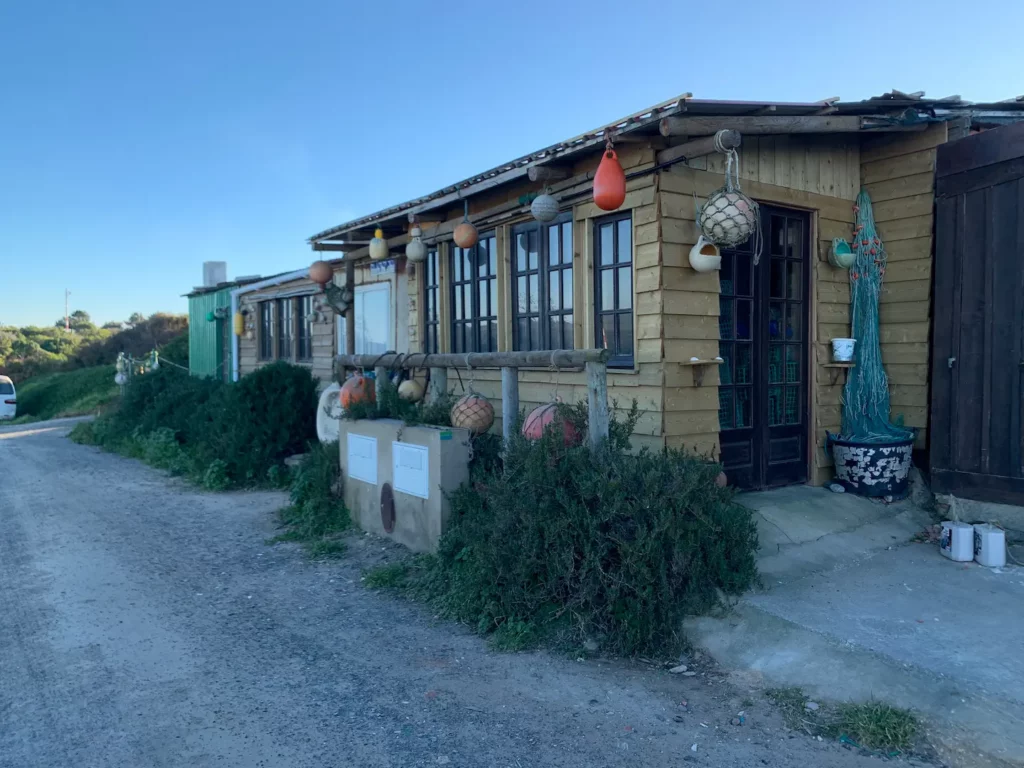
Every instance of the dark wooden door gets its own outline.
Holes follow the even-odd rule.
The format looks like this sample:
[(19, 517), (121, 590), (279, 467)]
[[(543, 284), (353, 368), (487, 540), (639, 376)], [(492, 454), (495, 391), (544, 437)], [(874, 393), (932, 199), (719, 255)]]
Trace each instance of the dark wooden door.
[(758, 266), (753, 263), (752, 242), (722, 252), (720, 311), (720, 354), (725, 362), (720, 366), (719, 413), (722, 460), (731, 484), (744, 488), (758, 488), (806, 482), (809, 410), (807, 406), (809, 221), (805, 213), (761, 206), (763, 252)]
[(936, 173), (936, 236), (931, 413), (929, 457), (934, 490), (975, 499), (1024, 504), (1024, 435), (1021, 422), (1024, 361), (1024, 123), (985, 132), (938, 147)]

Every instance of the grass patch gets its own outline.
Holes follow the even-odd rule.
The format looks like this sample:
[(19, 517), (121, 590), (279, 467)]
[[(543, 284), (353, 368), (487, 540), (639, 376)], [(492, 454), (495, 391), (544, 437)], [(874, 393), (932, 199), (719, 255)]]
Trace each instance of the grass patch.
[(17, 416), (14, 423), (23, 423), (54, 418), (94, 413), (112, 403), (118, 397), (118, 387), (114, 384), (115, 366), (97, 366), (90, 368), (46, 374), (31, 378), (17, 385)]
[(807, 730), (805, 726), (814, 726), (817, 730), (821, 725), (810, 717), (817, 714), (810, 712), (805, 707), (810, 699), (800, 687), (783, 687), (765, 690), (765, 695), (778, 709), (788, 727), (792, 729)]
[(368, 569), (364, 572), (363, 581), (368, 588), (375, 589), (402, 589), (408, 585), (409, 567), (404, 563), (390, 563)]
[(907, 751), (913, 744), (919, 730), (919, 722), (911, 711), (873, 700), (866, 703), (840, 705), (837, 709), (833, 720), (828, 727), (828, 732), (836, 738), (853, 740), (859, 746), (888, 753)]
[(278, 516), (285, 531), (273, 539), (271, 543), (286, 541), (301, 543), (311, 558), (337, 557), (344, 552), (345, 544), (337, 537), (352, 527), (350, 514), (342, 499), (337, 494), (341, 476), (338, 442), (323, 443), (313, 442), (303, 461), (290, 476), (290, 504), (279, 511)]

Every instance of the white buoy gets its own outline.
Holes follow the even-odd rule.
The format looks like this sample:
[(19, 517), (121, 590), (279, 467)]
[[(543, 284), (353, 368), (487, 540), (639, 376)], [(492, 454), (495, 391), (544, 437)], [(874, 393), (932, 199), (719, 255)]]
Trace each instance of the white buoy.
[(988, 523), (974, 525), (974, 558), (981, 566), (1000, 568), (1006, 566), (1006, 549), (1005, 532), (997, 526)]
[(969, 524), (955, 521), (943, 521), (942, 526), (942, 532), (940, 540), (940, 553), (944, 556), (955, 561), (962, 562), (974, 560), (974, 526)]

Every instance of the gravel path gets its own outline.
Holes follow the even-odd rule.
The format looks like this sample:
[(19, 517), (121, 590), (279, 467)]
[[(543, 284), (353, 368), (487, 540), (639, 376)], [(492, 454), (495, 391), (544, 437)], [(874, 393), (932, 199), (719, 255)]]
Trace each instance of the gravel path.
[[(789, 732), (752, 683), (724, 678), (709, 667), (692, 677), (674, 676), (639, 664), (572, 660), (542, 653), (498, 654), (458, 626), (435, 620), (419, 606), (365, 590), (359, 582), (360, 568), (382, 556), (383, 542), (359, 535), (342, 561), (311, 564), (294, 545), (268, 546), (280, 492), (206, 494), (135, 462), (66, 440), (67, 423), (0, 428), (0, 766), (54, 768), (173, 766), (568, 766), (757, 766), (835, 768), (876, 765), (878, 760)], [(744, 725), (729, 724), (744, 709)]]

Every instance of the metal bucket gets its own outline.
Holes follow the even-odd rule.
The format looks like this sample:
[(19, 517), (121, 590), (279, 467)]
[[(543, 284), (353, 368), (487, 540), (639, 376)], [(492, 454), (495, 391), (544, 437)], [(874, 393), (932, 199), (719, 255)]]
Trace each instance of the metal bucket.
[(886, 442), (868, 442), (842, 439), (829, 433), (828, 439), (836, 470), (836, 480), (849, 492), (868, 497), (904, 497), (907, 493), (909, 472), (914, 441), (914, 437)]

